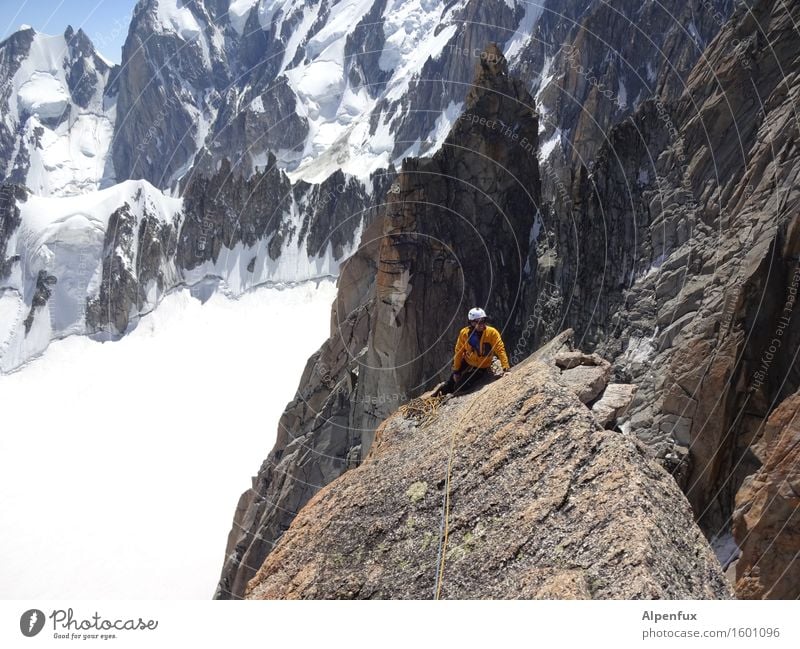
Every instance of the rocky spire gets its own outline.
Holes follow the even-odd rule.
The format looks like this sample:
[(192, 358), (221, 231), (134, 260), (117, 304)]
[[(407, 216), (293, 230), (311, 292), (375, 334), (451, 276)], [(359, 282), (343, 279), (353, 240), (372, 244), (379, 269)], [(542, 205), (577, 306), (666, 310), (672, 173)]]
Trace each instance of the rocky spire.
[(247, 583), (296, 514), (318, 489), (334, 480), (368, 452), (376, 426), (399, 405), (442, 379), (449, 372), (452, 344), (470, 306), (485, 305), (512, 348), (519, 333), (518, 318), (530, 232), (538, 206), (537, 121), (531, 96), (520, 82), (509, 76), (497, 46), (491, 45), (476, 67), (476, 87), (466, 110), (452, 128), (439, 152), (427, 159), (406, 158), (380, 209), (362, 237), (361, 249), (342, 268), (329, 339), (307, 365), (296, 397), (282, 417), (275, 448), (262, 466), (251, 490), (242, 495), (231, 532), (217, 597), (241, 597)]

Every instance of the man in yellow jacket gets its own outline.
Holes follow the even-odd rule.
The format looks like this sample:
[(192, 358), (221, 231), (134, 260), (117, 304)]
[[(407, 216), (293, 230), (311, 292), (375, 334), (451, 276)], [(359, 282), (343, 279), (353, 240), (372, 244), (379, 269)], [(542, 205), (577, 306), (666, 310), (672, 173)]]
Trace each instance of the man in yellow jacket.
[(491, 376), (491, 365), (495, 355), (500, 361), (504, 375), (509, 369), (509, 362), (500, 333), (497, 329), (487, 324), (487, 316), (483, 309), (475, 307), (468, 314), (469, 326), (463, 328), (460, 332), (456, 343), (452, 366), (453, 372), (451, 377), (438, 393), (447, 394), (487, 379)]

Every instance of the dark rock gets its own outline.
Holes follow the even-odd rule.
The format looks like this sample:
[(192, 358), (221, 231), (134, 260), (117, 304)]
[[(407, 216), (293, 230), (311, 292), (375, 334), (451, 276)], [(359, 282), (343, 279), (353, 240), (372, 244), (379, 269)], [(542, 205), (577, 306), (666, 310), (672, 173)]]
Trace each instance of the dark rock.
[(349, 65), (348, 77), (353, 87), (364, 86), (372, 97), (378, 97), (384, 89), (386, 81), (390, 76), (390, 72), (382, 70), (378, 64), (386, 44), (383, 28), (377, 28), (381, 23), (381, 19), (386, 7), (386, 0), (375, 0), (374, 4), (361, 20), (354, 31), (348, 37), (345, 46), (345, 60)]
[(160, 293), (174, 281), (165, 281), (164, 270), (176, 253), (177, 239), (175, 224), (166, 223), (145, 211), (141, 218), (134, 214), (129, 204), (125, 203), (110, 215), (104, 246), (100, 290), (97, 297), (87, 301), (86, 324), (90, 332), (103, 332), (115, 337), (125, 333), (132, 315), (137, 316), (148, 303), (147, 288), (154, 282)]
[(9, 240), (21, 223), (20, 213), (18, 202), (24, 202), (27, 197), (27, 192), (22, 186), (3, 183), (0, 187), (0, 282), (4, 281), (10, 274), (13, 266), (19, 259), (19, 255), (10, 255), (8, 248)]
[[(0, 44), (0, 106), (9, 106), (9, 102), (14, 89), (11, 82), (18, 71), (24, 59), (28, 56), (35, 34), (32, 28), (15, 32)], [(0, 160), (9, 161), (14, 157), (16, 143), (18, 134), (15, 127), (8, 124), (6, 119), (0, 121)], [(0, 182), (10, 180), (6, 176), (6, 165), (0, 165)]]
[(33, 295), (30, 309), (27, 316), (23, 322), (26, 335), (29, 333), (32, 326), (36, 310), (46, 305), (52, 294), (50, 287), (57, 283), (57, 277), (48, 274), (46, 270), (40, 270), (37, 275), (35, 291)]

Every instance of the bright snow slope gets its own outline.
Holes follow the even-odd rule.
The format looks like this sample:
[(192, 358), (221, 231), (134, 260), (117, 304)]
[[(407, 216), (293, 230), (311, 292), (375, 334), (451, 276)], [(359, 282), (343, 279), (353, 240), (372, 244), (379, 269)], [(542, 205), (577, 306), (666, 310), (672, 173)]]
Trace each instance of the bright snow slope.
[(204, 305), (183, 290), (171, 294), (123, 340), (102, 344), (78, 335), (54, 343), (45, 355), (17, 373), (0, 377), (3, 410), (0, 431), (0, 519), (4, 531), (0, 544), (0, 598), (57, 599), (211, 598), (217, 582), (233, 508), (258, 468), (253, 459), (265, 457), (274, 443), (279, 415), (294, 393), (307, 359), (329, 334), (330, 308), (336, 289), (332, 280), (283, 289), (259, 288), (232, 301), (216, 292)]

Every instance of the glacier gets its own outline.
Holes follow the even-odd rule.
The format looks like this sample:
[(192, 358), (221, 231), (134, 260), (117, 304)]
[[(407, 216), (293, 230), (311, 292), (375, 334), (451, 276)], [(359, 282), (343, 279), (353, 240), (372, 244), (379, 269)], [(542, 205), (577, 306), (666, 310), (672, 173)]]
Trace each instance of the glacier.
[[(22, 599), (208, 599), (213, 594), (232, 509), (258, 467), (252, 460), (264, 456), (274, 443), (279, 415), (292, 397), (307, 359), (329, 334), (330, 310), (336, 291), (333, 279), (251, 290), (234, 300), (216, 292), (204, 304), (184, 288), (172, 293), (128, 335), (116, 343), (101, 343), (80, 335), (54, 342), (46, 355), (22, 371), (0, 377), (4, 431), (31, 431), (31, 407), (36, 407), (36, 424), (31, 434), (0, 435), (0, 519), (8, 531), (0, 541), (0, 597)], [(32, 516), (36, 503), (51, 502), (46, 516)], [(180, 560), (163, 550), (165, 541), (180, 548)]]

